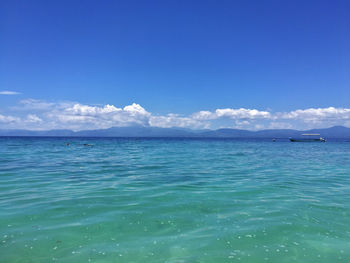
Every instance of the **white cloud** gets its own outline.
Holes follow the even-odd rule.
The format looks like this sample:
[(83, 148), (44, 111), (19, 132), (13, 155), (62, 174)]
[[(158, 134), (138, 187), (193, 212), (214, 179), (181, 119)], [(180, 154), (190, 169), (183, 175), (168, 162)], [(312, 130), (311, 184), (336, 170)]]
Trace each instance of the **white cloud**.
[(265, 111), (261, 111), (254, 109), (246, 109), (242, 108), (238, 109), (233, 109), (227, 108), (225, 109), (217, 109), (216, 111), (216, 115), (219, 117), (226, 117), (236, 119), (249, 119), (266, 118), (270, 118), (271, 116), (270, 112)]
[(271, 118), (271, 113), (266, 111), (261, 111), (254, 109), (247, 109), (243, 108), (235, 109), (229, 108), (226, 108), (222, 109), (216, 109), (215, 112), (206, 111), (202, 111), (195, 113), (192, 115), (194, 119), (201, 120), (212, 120), (221, 118), (240, 119), (267, 119)]
[(65, 110), (66, 112), (71, 114), (73, 115), (92, 116), (97, 116), (103, 114), (113, 113), (122, 111), (122, 109), (118, 108), (117, 109), (114, 105), (110, 105), (108, 104), (103, 107), (91, 106), (79, 104), (74, 104), (73, 106), (66, 109)]
[(151, 114), (147, 112), (144, 108), (139, 105), (139, 104), (134, 103), (131, 105), (126, 106), (122, 109), (126, 112), (127, 112), (133, 116), (138, 116), (136, 115), (145, 116), (150, 116)]
[(21, 94), (21, 93), (13, 91), (3, 90), (5, 91), (0, 91), (0, 95), (17, 95)]
[(212, 112), (208, 111), (198, 111), (200, 112), (195, 112), (197, 113), (192, 114), (192, 118), (198, 120), (213, 120), (218, 118), (216, 114)]
[[(142, 107), (141, 105), (134, 103), (123, 108), (108, 104), (103, 106), (93, 106), (76, 103), (64, 108), (60, 107), (58, 110), (51, 103), (39, 102), (35, 101), (35, 108), (42, 108), (46, 107), (50, 110), (43, 114), (47, 120), (50, 120), (52, 128), (58, 128), (64, 126), (65, 128), (76, 129), (92, 129), (107, 128), (115, 126), (127, 126), (136, 125), (158, 127), (168, 128), (171, 127), (206, 128), (210, 125), (206, 122), (194, 119), (190, 117), (185, 117), (174, 114), (169, 114), (165, 116), (161, 116), (153, 115)], [(30, 105), (32, 106), (32, 101), (29, 101)]]
[(14, 108), (12, 109), (19, 110), (26, 110), (24, 111), (31, 110), (39, 110), (46, 111), (51, 109), (55, 107), (57, 107), (58, 103), (50, 103), (45, 101), (33, 99), (25, 99), (20, 101), (19, 102), (19, 106), (12, 107)]
[(20, 122), (20, 118), (11, 116), (7, 116), (3, 115), (0, 114), (0, 123), (5, 124), (17, 123)]
[(75, 130), (90, 129), (98, 129), (109, 128), (115, 126), (132, 126), (136, 125), (167, 128), (172, 127), (190, 128), (194, 129), (226, 127), (253, 130), (266, 128), (275, 129), (289, 128), (300, 129), (327, 127), (335, 125), (350, 125), (350, 108), (337, 108), (333, 107), (300, 109), (287, 112), (273, 112), (269, 110), (263, 111), (255, 109), (237, 108), (219, 108), (213, 111), (208, 111), (204, 110), (187, 115), (170, 114), (164, 115), (157, 115), (149, 112), (139, 104), (134, 103), (121, 107), (110, 104), (102, 105), (90, 105), (74, 102), (49, 102), (41, 100), (29, 99), (21, 100), (17, 106), (10, 108), (12, 114), (0, 115), (0, 128), (56, 129), (71, 129)]
[(45, 114), (47, 118), (51, 120), (57, 125), (67, 124), (65, 126), (75, 129), (90, 129), (107, 128), (115, 126), (124, 126), (137, 125), (148, 126), (151, 114), (138, 104), (134, 103), (123, 108), (119, 108), (108, 104), (104, 106), (93, 106), (76, 103), (65, 108), (51, 110)]
[(43, 120), (36, 115), (34, 114), (28, 114), (26, 120), (27, 122), (32, 123), (39, 123), (43, 121)]
[(203, 122), (199, 121), (195, 119), (188, 117), (182, 117), (175, 114), (170, 114), (166, 116), (151, 116), (150, 119), (150, 126), (166, 128), (176, 127), (187, 128), (194, 128), (192, 129), (201, 128), (208, 128), (210, 124)]
[(280, 118), (287, 119), (301, 119), (307, 121), (318, 121), (330, 119), (341, 120), (349, 120), (350, 118), (350, 109), (346, 108), (341, 108), (330, 107), (326, 108), (312, 108), (301, 110), (301, 109), (285, 113), (277, 114)]

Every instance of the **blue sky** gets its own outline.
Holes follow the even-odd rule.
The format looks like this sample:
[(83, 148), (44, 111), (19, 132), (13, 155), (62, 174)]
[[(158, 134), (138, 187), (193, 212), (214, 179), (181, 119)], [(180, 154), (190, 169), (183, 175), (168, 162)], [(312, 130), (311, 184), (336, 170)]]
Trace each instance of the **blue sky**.
[[(325, 127), (333, 124), (350, 126), (350, 28), (350, 1), (113, 1), (24, 1), (12, 0), (0, 2), (0, 128), (28, 128), (39, 129), (69, 127), (76, 129), (91, 127), (93, 121), (93, 128), (134, 124), (199, 128), (231, 127), (252, 129), (280, 127), (306, 128), (311, 127)], [(120, 118), (120, 111), (114, 110), (119, 117), (96, 116), (104, 113), (105, 105), (112, 105), (118, 110), (132, 104), (136, 103), (150, 115), (139, 123), (130, 112)], [(63, 120), (52, 119), (53, 111), (68, 112)], [(71, 110), (74, 105), (91, 108), (85, 112)], [(203, 120), (197, 116), (200, 111), (214, 113)], [(232, 114), (219, 115), (220, 109), (230, 109)], [(270, 117), (256, 114), (247, 110), (270, 113)], [(297, 118), (281, 118), (296, 111)], [(150, 120), (150, 116), (163, 118), (163, 122)], [(39, 110), (35, 103), (51, 107)], [(102, 118), (116, 120), (107, 122), (99, 122)], [(3, 91), (9, 91), (21, 93), (10, 95)]]

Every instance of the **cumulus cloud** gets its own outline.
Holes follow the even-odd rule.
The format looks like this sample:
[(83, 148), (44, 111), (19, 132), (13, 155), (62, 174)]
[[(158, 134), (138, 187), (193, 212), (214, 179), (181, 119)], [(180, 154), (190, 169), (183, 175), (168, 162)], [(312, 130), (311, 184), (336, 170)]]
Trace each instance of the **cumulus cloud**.
[(102, 107), (96, 106), (92, 106), (80, 104), (75, 104), (71, 106), (59, 111), (55, 110), (51, 112), (47, 115), (50, 119), (53, 119), (62, 123), (77, 123), (89, 125), (89, 127), (84, 128), (99, 128), (101, 127), (106, 128), (114, 126), (125, 126), (136, 125), (149, 126), (149, 118), (151, 114), (138, 104), (134, 103), (131, 105), (126, 106), (123, 108), (119, 108), (108, 104)]
[(67, 102), (50, 103), (49, 102), (30, 99), (28, 100), (20, 101), (19, 106), (13, 107), (14, 110), (23, 111), (32, 111), (36, 113), (37, 118), (31, 117), (32, 123), (37, 122), (41, 122), (41, 126), (47, 127), (51, 129), (57, 129), (61, 128), (78, 130), (83, 129), (92, 129), (107, 128), (115, 126), (127, 126), (136, 125), (149, 126), (149, 120), (151, 113), (147, 112), (141, 105), (134, 103), (123, 108), (108, 104), (103, 106), (87, 105), (79, 103)]
[(5, 91), (0, 91), (0, 95), (17, 95), (21, 94), (21, 93), (13, 91), (3, 90)]
[(287, 112), (273, 112), (269, 110), (264, 110), (240, 108), (221, 108), (211, 111), (204, 110), (187, 115), (181, 115), (172, 113), (164, 115), (160, 115), (154, 114), (148, 111), (139, 104), (135, 103), (120, 107), (110, 104), (102, 105), (89, 105), (76, 102), (49, 102), (41, 100), (29, 99), (19, 101), (18, 105), (11, 108), (12, 114), (0, 115), (0, 128), (57, 129), (71, 129), (75, 130), (108, 128), (116, 126), (144, 126), (168, 128), (173, 127), (190, 128), (195, 129), (224, 127), (255, 130), (260, 129), (292, 128), (297, 129), (302, 129), (324, 127), (329, 127), (333, 125), (350, 125), (350, 108), (337, 108), (333, 107), (300, 109)]
[(271, 113), (266, 111), (261, 111), (254, 109), (247, 109), (243, 108), (235, 109), (229, 108), (225, 108), (223, 109), (216, 109), (215, 112), (206, 111), (202, 111), (195, 113), (192, 115), (194, 119), (201, 120), (212, 120), (225, 117), (227, 118), (234, 119), (267, 119), (271, 118)]
[(226, 117), (234, 119), (249, 119), (266, 118), (270, 118), (271, 116), (270, 112), (265, 111), (261, 111), (254, 109), (246, 109), (242, 108), (238, 109), (233, 109), (227, 108), (225, 109), (217, 109), (216, 112), (215, 112), (218, 117)]
[(115, 126), (129, 126), (136, 125), (157, 127), (168, 128), (172, 127), (193, 128), (207, 128), (210, 126), (207, 122), (194, 119), (191, 117), (182, 116), (175, 114), (170, 114), (163, 116), (153, 115), (140, 105), (136, 103), (123, 107), (123, 108), (108, 104), (103, 106), (94, 106), (77, 103), (64, 108), (55, 109), (55, 107), (43, 115), (50, 120), (52, 125), (59, 126), (65, 124), (65, 126), (74, 129), (90, 129), (107, 128)]
[(341, 120), (349, 120), (350, 118), (350, 109), (346, 108), (341, 108), (329, 107), (327, 108), (312, 108), (301, 110), (301, 109), (285, 113), (283, 113), (279, 114), (279, 117), (285, 119), (301, 119), (307, 121), (318, 121), (330, 119)]
[(122, 110), (121, 108), (117, 108), (113, 105), (110, 105), (108, 104), (103, 107), (92, 106), (79, 104), (74, 104), (73, 106), (66, 109), (65, 110), (66, 113), (68, 114), (86, 116), (95, 116), (112, 113), (121, 112)]
[(0, 114), (0, 123), (5, 124), (17, 123), (20, 122), (20, 118), (11, 116), (7, 116), (3, 115)]
[(150, 113), (149, 113), (142, 107), (138, 104), (134, 103), (131, 105), (125, 106), (123, 109), (124, 111), (129, 113), (130, 115), (135, 116), (139, 115), (144, 116), (150, 116)]
[(196, 120), (213, 120), (218, 118), (216, 114), (212, 112), (208, 111), (200, 111), (198, 112), (197, 112), (193, 114), (192, 113), (192, 118)]
[(28, 114), (26, 120), (27, 122), (32, 123), (39, 123), (43, 121), (43, 120), (36, 115), (34, 114)]

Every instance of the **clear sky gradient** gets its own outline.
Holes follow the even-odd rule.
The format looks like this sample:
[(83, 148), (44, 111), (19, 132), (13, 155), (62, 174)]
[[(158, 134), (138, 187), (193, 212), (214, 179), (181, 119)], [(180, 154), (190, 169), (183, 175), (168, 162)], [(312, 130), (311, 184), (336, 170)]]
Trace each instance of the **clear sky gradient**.
[(333, 107), (338, 108), (350, 108), (350, 1), (174, 1), (34, 1), (2, 0), (0, 4), (0, 91), (13, 91), (22, 93), (16, 96), (0, 95), (0, 115), (13, 114), (9, 109), (22, 100), (30, 98), (50, 102), (72, 101), (87, 105), (102, 105), (109, 104), (121, 107), (137, 103), (150, 112), (162, 115), (174, 113), (188, 116), (195, 112), (229, 108), (235, 109), (242, 108), (278, 112), (288, 112), (300, 109)]

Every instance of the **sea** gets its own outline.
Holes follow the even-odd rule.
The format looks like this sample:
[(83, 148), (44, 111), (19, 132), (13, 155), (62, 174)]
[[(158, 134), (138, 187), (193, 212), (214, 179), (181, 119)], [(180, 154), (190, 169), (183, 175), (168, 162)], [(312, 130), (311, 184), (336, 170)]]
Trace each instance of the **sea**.
[(1, 137), (0, 142), (0, 263), (101, 262), (163, 262), (168, 263), (189, 262), (245, 262), (250, 263), (271, 262), (275, 263), (350, 262), (350, 142), (342, 140), (319, 143), (293, 143), (286, 140), (230, 139), (140, 138), (65, 138)]

